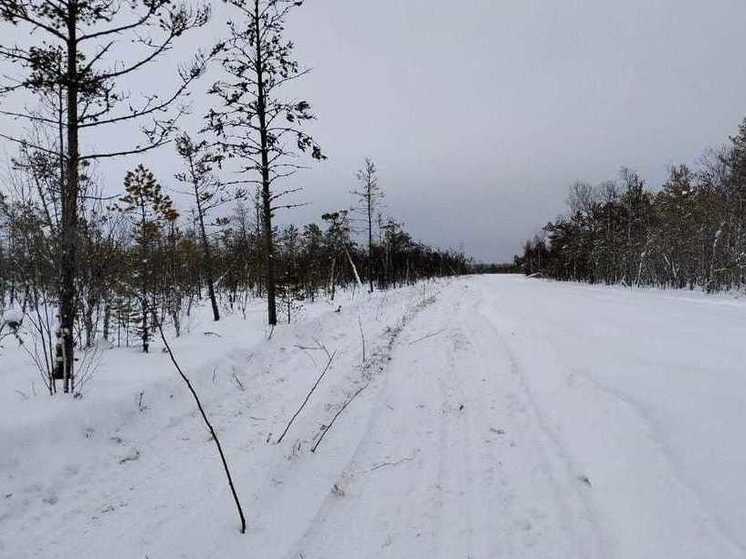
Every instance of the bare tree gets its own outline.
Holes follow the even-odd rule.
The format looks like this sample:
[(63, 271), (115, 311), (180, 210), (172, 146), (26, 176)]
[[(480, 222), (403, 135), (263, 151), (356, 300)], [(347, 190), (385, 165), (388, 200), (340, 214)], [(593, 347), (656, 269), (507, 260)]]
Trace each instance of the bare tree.
[(570, 186), (567, 200), (567, 204), (571, 214), (575, 214), (579, 212), (589, 214), (592, 209), (596, 199), (596, 192), (591, 184), (581, 181), (577, 181)]
[(358, 189), (351, 192), (358, 197), (360, 206), (358, 210), (364, 213), (367, 227), (368, 245), (367, 271), (370, 293), (374, 292), (373, 275), (373, 230), (374, 216), (378, 210), (380, 203), (384, 196), (383, 192), (378, 183), (377, 169), (374, 163), (370, 158), (366, 158), (363, 168), (359, 170), (356, 174), (359, 184)]
[(303, 124), (315, 118), (308, 101), (287, 99), (282, 96), (282, 87), (307, 73), (292, 56), (294, 44), (284, 38), (286, 17), (291, 10), (302, 5), (302, 0), (226, 0), (241, 16), (229, 22), (229, 34), (221, 60), (226, 77), (213, 85), (210, 91), (222, 101), (223, 108), (211, 110), (208, 115), (209, 127), (219, 137), (219, 144), (228, 155), (240, 160), (239, 173), (259, 178), (243, 178), (235, 183), (257, 185), (261, 195), (261, 212), (269, 325), (277, 324), (276, 295), (276, 270), (272, 220), (277, 209), (298, 206), (279, 202), (285, 195), (299, 191), (300, 187), (291, 185), (278, 190), (277, 183), (289, 178), (301, 167), (297, 162), (299, 152), (309, 152), (314, 160), (326, 159), (320, 147), (302, 128)]
[[(178, 154), (182, 158), (185, 170), (175, 175), (176, 179), (190, 187), (190, 194), (195, 200), (195, 214), (204, 260), (204, 272), (213, 314), (214, 321), (220, 321), (220, 316), (215, 289), (215, 278), (214, 262), (211, 245), (207, 231), (208, 219), (211, 211), (232, 200), (245, 198), (243, 190), (231, 192), (228, 185), (218, 179), (213, 172), (213, 167), (221, 161), (221, 156), (210, 150), (208, 142), (204, 140), (196, 142), (186, 133), (182, 133), (177, 139), (176, 144)], [(218, 221), (218, 225), (224, 222)]]

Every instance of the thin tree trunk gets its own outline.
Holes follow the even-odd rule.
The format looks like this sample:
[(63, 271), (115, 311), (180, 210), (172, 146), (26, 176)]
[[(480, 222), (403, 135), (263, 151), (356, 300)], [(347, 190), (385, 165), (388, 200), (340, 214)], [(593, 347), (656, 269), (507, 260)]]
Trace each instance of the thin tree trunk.
[(95, 303), (90, 298), (87, 302), (87, 308), (85, 309), (84, 320), (84, 327), (86, 339), (85, 343), (85, 347), (89, 348), (93, 346), (94, 338), (94, 323), (93, 319), (94, 307)]
[(109, 342), (110, 332), (111, 308), (111, 303), (107, 300), (104, 305), (103, 333), (103, 337), (105, 341)]
[(215, 292), (214, 285), (211, 272), (208, 270), (207, 274), (208, 292), (211, 303), (213, 313), (213, 317), (216, 322), (220, 320), (220, 315)]
[(352, 268), (356, 282), (359, 288), (362, 290), (363, 285), (356, 266), (355, 265), (348, 250), (346, 249), (345, 248), (345, 253)]
[(204, 210), (201, 200), (201, 194), (199, 190), (196, 176), (190, 156), (190, 168), (195, 189), (195, 193), (202, 245), (205, 263), (205, 276), (208, 289), (208, 293), (211, 303), (214, 321), (220, 321), (220, 315), (214, 286), (213, 265), (211, 250), (204, 220)]
[(142, 320), (141, 324), (142, 326), (141, 338), (142, 342), (142, 348), (144, 353), (149, 353), (149, 338), (147, 312), (148, 303), (147, 288), (147, 268), (153, 264), (150, 261), (150, 253), (147, 238), (145, 235), (145, 229), (146, 219), (144, 198), (141, 196), (139, 201), (140, 205), (141, 218), (140, 227), (142, 237), (141, 246), (142, 252), (139, 263), (140, 267)]
[(211, 303), (214, 321), (219, 321), (220, 317), (219, 308), (217, 302), (213, 276), (213, 261), (210, 247), (202, 214), (202, 210), (198, 207), (199, 218), (201, 231), (203, 250), (206, 270), (205, 275), (208, 291), (208, 293)]
[(69, 0), (68, 5), (67, 34), (67, 138), (67, 183), (62, 191), (62, 251), (63, 255), (61, 264), (62, 278), (60, 320), (62, 332), (64, 361), (63, 366), (64, 380), (63, 389), (66, 393), (72, 391), (74, 379), (74, 346), (73, 333), (76, 311), (76, 303), (75, 282), (77, 274), (77, 245), (79, 174), (78, 107), (77, 44), (77, 22), (78, 0)]
[(367, 200), (368, 228), (368, 270), (369, 288), (369, 292), (373, 293), (374, 289), (373, 278), (373, 241), (372, 218), (372, 197), (369, 190)]
[(142, 333), (141, 337), (142, 341), (142, 348), (144, 353), (149, 353), (149, 343), (148, 320), (147, 315), (148, 311), (148, 307), (147, 302), (144, 296), (141, 304), (142, 310), (142, 320), (141, 325), (142, 329)]
[(260, 11), (259, 0), (255, 0), (255, 13), (256, 51), (257, 97), (257, 114), (259, 122), (260, 134), (262, 195), (262, 218), (265, 246), (265, 275), (267, 294), (268, 316), (268, 324), (272, 326), (277, 325), (276, 295), (274, 249), (272, 223), (272, 215), (269, 168), (268, 141), (268, 127), (266, 119), (266, 109), (265, 88), (263, 70), (263, 54), (261, 46)]
[(336, 256), (334, 256), (331, 262), (330, 279), (331, 301), (334, 301), (335, 295), (336, 280), (335, 273)]

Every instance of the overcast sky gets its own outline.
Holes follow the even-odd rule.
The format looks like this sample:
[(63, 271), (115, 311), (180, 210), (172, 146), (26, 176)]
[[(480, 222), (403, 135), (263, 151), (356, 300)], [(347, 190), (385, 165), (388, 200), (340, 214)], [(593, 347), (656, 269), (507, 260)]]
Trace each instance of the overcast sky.
[[(670, 164), (695, 161), (707, 147), (723, 143), (746, 114), (746, 62), (743, 55), (746, 3), (742, 0), (446, 0), (309, 0), (292, 15), (288, 31), (297, 46), (297, 58), (314, 70), (297, 89), (311, 101), (319, 117), (312, 130), (330, 158), (300, 176), (306, 189), (299, 199), (313, 203), (282, 218), (300, 223), (318, 218), (321, 212), (350, 205), (355, 172), (367, 155), (376, 161), (387, 197), (387, 213), (403, 221), (417, 238), (445, 247), (462, 247), (479, 260), (510, 260), (525, 239), (563, 210), (568, 184), (580, 178), (595, 182), (614, 177), (621, 165), (637, 168), (654, 186), (661, 182)], [(214, 23), (200, 35), (205, 41), (222, 33), (224, 13), (217, 1)], [(135, 164), (130, 160), (111, 167), (112, 184), (119, 184), (121, 169)], [(154, 166), (173, 157), (169, 152), (148, 158)]]

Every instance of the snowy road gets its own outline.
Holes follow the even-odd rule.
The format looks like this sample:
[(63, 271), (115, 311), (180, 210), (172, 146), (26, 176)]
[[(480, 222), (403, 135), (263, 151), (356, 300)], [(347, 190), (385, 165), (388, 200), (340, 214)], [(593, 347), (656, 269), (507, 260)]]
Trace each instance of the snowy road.
[(744, 388), (746, 381), (746, 318), (743, 307), (705, 299), (527, 281), (522, 278), (480, 278), (454, 284), (412, 322), (396, 350), (354, 459), (345, 470), (345, 499), (331, 499), (289, 556), (338, 557), (628, 557), (724, 558), (745, 556), (746, 453), (737, 433), (746, 416)]
[(290, 557), (373, 557), (377, 556), (462, 558), (521, 557), (568, 557), (601, 556), (599, 532), (589, 519), (584, 486), (579, 483), (542, 423), (519, 368), (499, 331), (480, 310), (486, 302), (481, 282), (454, 286), (413, 321), (395, 352), (371, 413), (371, 419), (353, 459), (343, 473), (345, 498), (332, 500), (320, 513)]
[[(208, 342), (224, 346), (191, 348), (189, 339), (181, 340), (181, 351), (209, 401), (208, 406), (225, 440), (249, 518), (249, 534), (239, 535), (212, 449), (161, 356), (150, 356), (143, 373), (107, 396), (109, 415), (95, 405), (96, 393), (78, 403), (66, 403), (51, 412), (34, 400), (16, 403), (16, 420), (0, 430), (6, 457), (0, 459), (0, 556), (16, 559), (31, 557), (237, 558), (288, 559), (408, 558), (479, 559), (506, 558), (746, 558), (746, 449), (741, 432), (746, 420), (746, 304), (731, 298), (558, 284), (510, 276), (484, 276), (414, 288), (346, 304), (342, 314), (320, 308), (301, 323), (278, 331), (270, 342), (259, 337), (248, 345), (233, 323), (220, 324), (226, 337)], [(313, 339), (338, 352), (329, 373), (281, 445), (272, 444), (305, 395), (325, 361), (323, 352), (309, 349)], [(76, 437), (60, 442), (35, 437), (66, 413)], [(309, 449), (348, 396), (365, 386), (312, 454)], [(134, 411), (131, 397), (142, 384), (153, 399), (145, 412)], [(366, 334), (367, 360), (363, 368), (359, 323)], [(43, 419), (25, 423), (24, 414), (44, 409)], [(44, 468), (36, 464), (50, 452), (57, 457)], [(93, 423), (102, 436), (83, 437)], [(115, 363), (142, 357), (126, 352)], [(138, 452), (122, 455), (121, 444)]]

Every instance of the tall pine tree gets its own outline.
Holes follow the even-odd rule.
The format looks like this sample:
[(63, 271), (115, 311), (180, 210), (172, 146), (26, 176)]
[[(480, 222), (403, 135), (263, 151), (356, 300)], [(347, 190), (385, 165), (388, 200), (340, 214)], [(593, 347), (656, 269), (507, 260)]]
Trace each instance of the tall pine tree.
[(283, 95), (283, 87), (307, 73), (293, 57), (294, 44), (285, 38), (286, 18), (291, 10), (302, 5), (302, 0), (225, 0), (235, 8), (236, 18), (229, 22), (229, 36), (220, 55), (225, 77), (212, 85), (210, 92), (221, 100), (223, 107), (211, 109), (207, 116), (209, 127), (218, 137), (221, 148), (231, 157), (239, 160), (239, 171), (243, 176), (237, 183), (257, 186), (260, 194), (260, 207), (264, 252), (264, 270), (267, 296), (269, 325), (277, 325), (275, 250), (273, 232), (273, 218), (278, 209), (296, 206), (280, 201), (284, 196), (301, 189), (296, 186), (278, 186), (300, 168), (297, 158), (298, 152), (307, 152), (314, 160), (326, 159), (320, 147), (302, 127), (315, 117), (307, 100), (291, 100)]

